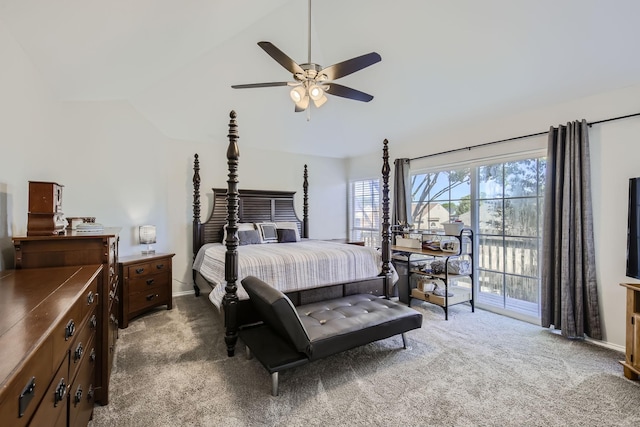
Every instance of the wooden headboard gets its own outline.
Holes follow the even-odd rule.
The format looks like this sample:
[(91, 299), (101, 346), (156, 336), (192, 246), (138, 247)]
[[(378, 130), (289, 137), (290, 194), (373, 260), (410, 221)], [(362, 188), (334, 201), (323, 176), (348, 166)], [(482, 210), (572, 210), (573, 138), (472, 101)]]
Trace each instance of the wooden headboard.
[[(307, 198), (308, 183), (307, 178), (307, 165), (304, 165), (304, 213), (303, 220), (300, 220), (295, 211), (294, 198), (295, 192), (287, 191), (261, 190), (239, 190), (238, 219), (240, 223), (279, 222), (295, 222), (302, 237), (308, 237)], [(194, 258), (202, 245), (209, 243), (223, 243), (223, 227), (227, 222), (227, 188), (213, 188), (213, 208), (210, 216), (205, 223), (200, 223), (200, 204), (199, 189), (200, 183), (198, 154), (194, 158), (194, 188), (193, 251)]]

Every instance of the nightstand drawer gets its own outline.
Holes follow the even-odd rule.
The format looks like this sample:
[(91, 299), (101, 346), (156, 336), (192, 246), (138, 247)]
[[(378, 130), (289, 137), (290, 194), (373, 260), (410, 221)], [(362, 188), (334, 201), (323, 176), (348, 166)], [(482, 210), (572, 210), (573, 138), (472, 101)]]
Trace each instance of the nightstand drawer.
[(129, 279), (133, 279), (137, 277), (144, 276), (151, 274), (155, 274), (161, 272), (170, 271), (171, 267), (171, 260), (163, 259), (159, 259), (151, 262), (132, 265), (127, 268), (127, 276)]
[(129, 280), (129, 292), (131, 293), (144, 292), (150, 288), (155, 287), (162, 286), (166, 286), (170, 284), (171, 278), (169, 272), (165, 270), (165, 272), (154, 274), (149, 274), (145, 276), (141, 277), (134, 277)]
[(130, 294), (129, 299), (129, 309), (130, 313), (135, 313), (139, 311), (159, 305), (166, 304), (171, 297), (171, 289), (165, 286), (163, 287), (154, 287), (149, 289), (144, 292), (138, 292)]

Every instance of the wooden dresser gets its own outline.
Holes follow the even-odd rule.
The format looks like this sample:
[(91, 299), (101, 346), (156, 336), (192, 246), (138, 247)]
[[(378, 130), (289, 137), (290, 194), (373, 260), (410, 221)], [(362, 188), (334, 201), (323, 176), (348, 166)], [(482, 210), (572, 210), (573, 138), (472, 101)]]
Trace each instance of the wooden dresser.
[(121, 283), (119, 287), (119, 299), (120, 303), (119, 314), (119, 324), (121, 328), (127, 328), (130, 319), (144, 313), (157, 306), (166, 305), (168, 310), (172, 310), (172, 258), (174, 254), (159, 253), (155, 254), (134, 255), (120, 258), (118, 266)]
[(638, 380), (640, 377), (640, 284), (636, 283), (621, 283), (620, 285), (627, 288), (626, 317), (626, 345), (625, 360), (620, 362), (622, 363), (625, 377), (632, 380)]
[(93, 265), (22, 270), (12, 270), (0, 272), (0, 367), (0, 424), (10, 426), (86, 426), (92, 414), (94, 403), (99, 295), (98, 287), (101, 279), (102, 265)]
[(118, 330), (118, 276), (117, 272), (119, 228), (105, 228), (102, 232), (92, 233), (71, 231), (67, 230), (64, 235), (56, 236), (41, 236), (13, 237), (15, 252), (15, 269), (25, 269), (64, 266), (75, 266), (93, 264), (102, 264), (103, 268), (102, 273), (99, 277), (98, 292), (100, 296), (98, 306), (96, 360), (95, 401), (103, 405), (108, 404), (109, 394), (109, 380), (113, 363)]

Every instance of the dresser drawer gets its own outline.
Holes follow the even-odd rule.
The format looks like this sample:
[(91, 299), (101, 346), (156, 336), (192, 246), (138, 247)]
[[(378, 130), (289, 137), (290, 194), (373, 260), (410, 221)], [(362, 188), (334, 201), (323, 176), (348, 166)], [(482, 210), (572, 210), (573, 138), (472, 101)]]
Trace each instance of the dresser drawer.
[[(54, 332), (52, 336), (53, 340), (53, 355), (63, 355), (69, 350), (75, 336), (80, 332), (83, 322), (82, 314), (86, 301), (83, 297), (74, 303), (72, 307), (63, 318), (63, 320), (54, 327)], [(53, 361), (56, 369), (60, 361), (61, 360), (54, 357)]]
[[(6, 419), (8, 425), (19, 427), (26, 425), (41, 401), (48, 387), (54, 372), (51, 361), (53, 353), (53, 340), (50, 336), (40, 348), (30, 355), (18, 374), (13, 377), (4, 388), (0, 390), (0, 419), (4, 423)], [(33, 388), (29, 391), (31, 384)]]
[(74, 378), (80, 365), (85, 358), (91, 357), (92, 352), (95, 359), (95, 349), (97, 320), (95, 312), (90, 314), (90, 316), (82, 326), (76, 335), (70, 347), (70, 378)]
[(68, 389), (70, 385), (69, 366), (69, 361), (66, 357), (62, 362), (59, 368), (49, 386), (39, 407), (31, 421), (31, 425), (36, 426), (67, 426), (67, 420)]
[(95, 382), (95, 361), (91, 358), (87, 357), (81, 362), (77, 375), (70, 388), (69, 395), (69, 426), (87, 426), (92, 413), (94, 404)]
[(82, 309), (81, 313), (82, 319), (86, 319), (89, 312), (94, 311), (96, 307), (98, 307), (99, 292), (98, 291), (98, 277), (89, 285), (89, 288), (85, 291), (83, 300)]

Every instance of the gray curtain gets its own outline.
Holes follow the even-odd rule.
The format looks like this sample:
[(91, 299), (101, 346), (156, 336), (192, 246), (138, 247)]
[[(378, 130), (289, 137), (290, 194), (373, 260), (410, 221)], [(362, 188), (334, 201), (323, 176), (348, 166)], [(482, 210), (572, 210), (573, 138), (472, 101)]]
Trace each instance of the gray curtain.
[(565, 126), (551, 127), (549, 131), (545, 197), (542, 273), (542, 326), (561, 330), (562, 335), (569, 338), (582, 338), (586, 335), (595, 339), (602, 339), (598, 302), (596, 277), (590, 180), (590, 160), (587, 122), (583, 120), (569, 123)]
[(405, 225), (412, 222), (411, 208), (410, 169), (410, 160), (406, 158), (402, 158), (394, 160), (394, 165), (393, 198), (392, 221), (392, 225)]

